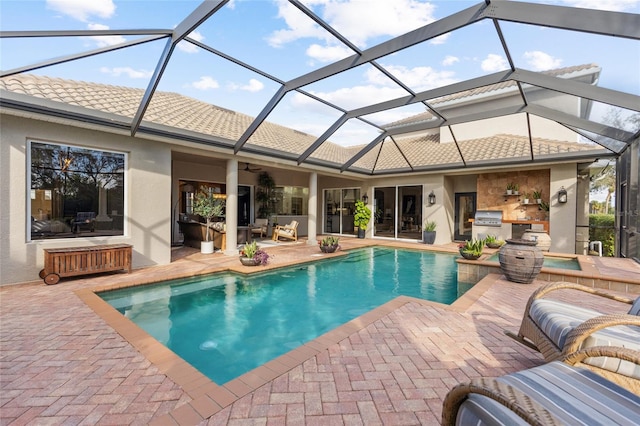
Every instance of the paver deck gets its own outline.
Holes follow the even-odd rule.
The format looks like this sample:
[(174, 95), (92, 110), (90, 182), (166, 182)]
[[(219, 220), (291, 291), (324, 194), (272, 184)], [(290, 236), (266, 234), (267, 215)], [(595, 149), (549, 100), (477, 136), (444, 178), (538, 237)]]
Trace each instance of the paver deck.
[[(170, 265), (141, 269), (129, 274), (107, 274), (87, 278), (62, 280), (57, 286), (45, 286), (41, 281), (0, 288), (0, 425), (51, 424), (209, 424), (213, 425), (300, 424), (372, 425), (439, 424), (443, 397), (453, 385), (474, 377), (499, 375), (538, 365), (542, 357), (503, 335), (503, 329), (517, 330), (527, 297), (542, 281), (527, 285), (515, 284), (491, 274), (450, 307), (402, 296), (223, 386), (217, 386), (93, 295), (93, 289), (116, 287), (203, 273), (229, 268), (245, 271), (236, 259), (219, 254), (204, 256), (186, 248), (174, 252), (177, 260)], [(266, 248), (273, 255), (271, 267), (318, 259), (318, 249), (302, 242)], [(621, 276), (640, 279), (635, 266), (617, 259), (611, 263), (599, 258), (597, 263)], [(373, 243), (369, 240), (340, 239), (344, 248)], [(389, 243), (395, 245), (424, 249), (424, 245)], [(595, 299), (583, 303), (597, 307)], [(454, 246), (437, 248), (454, 250)]]

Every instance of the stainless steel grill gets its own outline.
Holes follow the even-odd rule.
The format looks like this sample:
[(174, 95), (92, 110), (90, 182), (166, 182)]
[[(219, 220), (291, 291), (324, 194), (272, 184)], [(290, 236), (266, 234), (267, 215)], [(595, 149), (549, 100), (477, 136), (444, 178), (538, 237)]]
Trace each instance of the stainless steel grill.
[(489, 226), (498, 227), (502, 226), (502, 210), (495, 211), (491, 210), (477, 210), (475, 216), (474, 221), (474, 225), (481, 226)]

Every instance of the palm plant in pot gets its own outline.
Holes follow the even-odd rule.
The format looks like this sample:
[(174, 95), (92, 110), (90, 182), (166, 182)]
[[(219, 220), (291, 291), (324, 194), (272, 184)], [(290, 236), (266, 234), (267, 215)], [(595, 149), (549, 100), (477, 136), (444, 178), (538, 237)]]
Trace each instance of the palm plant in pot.
[(372, 213), (369, 207), (366, 206), (363, 201), (359, 200), (355, 202), (354, 226), (358, 228), (358, 238), (365, 238), (365, 232), (368, 226)]
[(423, 225), (423, 242), (426, 244), (434, 244), (436, 236), (436, 232), (435, 230), (437, 225), (438, 224), (434, 221), (425, 220), (424, 224)]
[(209, 230), (211, 226), (213, 218), (222, 216), (224, 209), (224, 205), (222, 200), (214, 197), (213, 193), (209, 192), (205, 186), (202, 186), (199, 192), (195, 194), (195, 197), (193, 207), (193, 212), (204, 218), (206, 222), (205, 239), (201, 244), (201, 253), (206, 254), (213, 253), (213, 241), (210, 241), (210, 234)]

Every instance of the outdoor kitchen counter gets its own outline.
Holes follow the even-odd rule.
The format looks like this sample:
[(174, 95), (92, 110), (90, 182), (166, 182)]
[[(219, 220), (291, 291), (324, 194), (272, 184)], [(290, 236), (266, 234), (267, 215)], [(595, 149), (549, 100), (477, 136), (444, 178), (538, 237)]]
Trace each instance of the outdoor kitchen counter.
[[(541, 224), (546, 232), (549, 232), (549, 221), (531, 220), (517, 219), (519, 220), (503, 219), (502, 218), (502, 223), (515, 224), (530, 224), (532, 225), (537, 224)], [(471, 224), (475, 221), (472, 217), (469, 221)]]
[(543, 226), (545, 231), (549, 233), (549, 222), (547, 221), (533, 220), (527, 220), (519, 219), (517, 220), (503, 219), (503, 223), (518, 224), (528, 224), (533, 225), (537, 224)]

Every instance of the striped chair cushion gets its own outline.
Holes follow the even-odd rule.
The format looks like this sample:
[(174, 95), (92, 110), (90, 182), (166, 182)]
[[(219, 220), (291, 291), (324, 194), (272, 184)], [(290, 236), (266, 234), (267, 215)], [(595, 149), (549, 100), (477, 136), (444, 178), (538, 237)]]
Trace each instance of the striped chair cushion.
[[(603, 314), (598, 312), (573, 305), (550, 299), (536, 299), (532, 304), (529, 313), (533, 320), (540, 328), (560, 349), (564, 347), (567, 335), (576, 327), (587, 320)], [(595, 332), (584, 341), (581, 347), (604, 346), (616, 346), (640, 350), (640, 327), (632, 326), (614, 326)], [(627, 375), (631, 377), (640, 378), (640, 366), (615, 358), (599, 357), (597, 358), (590, 358), (584, 362), (591, 365)]]
[(632, 305), (631, 309), (629, 310), (628, 314), (633, 315), (640, 316), (640, 296), (637, 298), (636, 298)]
[[(587, 369), (570, 366), (558, 361), (505, 376), (495, 379), (511, 386), (523, 394), (527, 395), (551, 413), (561, 424), (582, 425), (640, 424), (640, 397)], [(457, 425), (522, 424), (522, 421), (509, 415), (510, 410), (488, 398), (478, 395), (472, 395), (463, 403), (457, 415)]]

